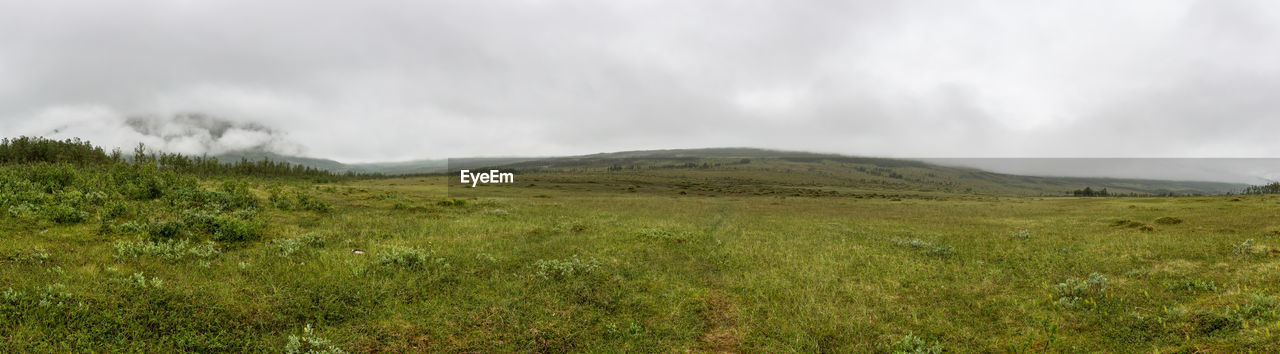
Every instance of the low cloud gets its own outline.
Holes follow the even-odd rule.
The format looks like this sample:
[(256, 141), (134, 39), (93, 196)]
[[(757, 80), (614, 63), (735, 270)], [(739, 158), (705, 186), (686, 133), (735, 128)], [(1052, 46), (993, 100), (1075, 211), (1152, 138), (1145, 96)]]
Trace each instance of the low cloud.
[(164, 115), (125, 116), (105, 107), (61, 107), (45, 111), (16, 128), (18, 135), (41, 136), (57, 139), (72, 138), (88, 138), (97, 145), (130, 149), (140, 143), (150, 150), (196, 155), (214, 155), (238, 151), (264, 151), (287, 155), (301, 155), (305, 153), (304, 147), (291, 139), (284, 133), (254, 122), (239, 122), (200, 113), (180, 113)]
[[(365, 1), (357, 3), (318, 0), (179, 2), (156, 0), (125, 0), (128, 4), (87, 1), (69, 5), (59, 1), (0, 4), (0, 135), (34, 134), (83, 137), (110, 147), (142, 143), (179, 152), (202, 153), (257, 148), (358, 162), (487, 155), (558, 155), (655, 148), (746, 146), (895, 157), (1280, 157), (1272, 132), (1280, 128), (1280, 99), (1280, 4), (1246, 0), (1145, 0), (1114, 2), (1048, 1), (856, 1), (852, 2), (730, 1)], [(182, 112), (198, 112), (217, 119), (183, 119)]]

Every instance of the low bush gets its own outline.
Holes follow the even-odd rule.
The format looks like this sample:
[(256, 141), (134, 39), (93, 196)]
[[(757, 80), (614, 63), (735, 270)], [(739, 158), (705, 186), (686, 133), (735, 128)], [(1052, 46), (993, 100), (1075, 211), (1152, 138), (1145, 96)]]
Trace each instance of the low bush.
[(281, 191), (277, 188), (269, 189), (269, 200), (272, 205), (281, 210), (309, 210), (323, 213), (328, 212), (332, 209), (329, 204), (305, 192), (296, 190), (286, 193)]
[(535, 275), (545, 279), (565, 279), (588, 274), (595, 272), (600, 266), (599, 262), (595, 259), (583, 260), (576, 255), (568, 259), (549, 259), (539, 260), (535, 262), (534, 267), (536, 271)]
[(65, 205), (57, 204), (43, 207), (40, 211), (44, 218), (59, 224), (75, 224), (83, 221), (88, 218), (88, 214), (73, 207)]
[(928, 342), (924, 339), (909, 332), (899, 340), (893, 343), (888, 346), (888, 351), (895, 353), (928, 354), (939, 354), (945, 351), (941, 344), (937, 342)]
[(261, 237), (261, 233), (264, 223), (256, 218), (256, 212), (252, 209), (243, 209), (229, 214), (206, 210), (187, 210), (182, 213), (182, 224), (194, 231), (211, 236), (216, 240), (226, 242), (237, 242), (257, 240)]
[(1212, 281), (1206, 281), (1199, 279), (1194, 279), (1188, 278), (1176, 281), (1168, 281), (1164, 283), (1165, 287), (1172, 291), (1185, 292), (1213, 292), (1217, 291), (1217, 284)]
[(189, 238), (190, 234), (183, 223), (179, 221), (159, 221), (146, 224), (145, 231), (153, 240), (171, 240), (181, 238)]
[(1233, 253), (1239, 255), (1248, 255), (1252, 254), (1254, 239), (1248, 239), (1242, 243), (1237, 245), (1233, 245)]
[(214, 242), (206, 242), (194, 245), (186, 240), (168, 240), (158, 241), (139, 240), (135, 241), (119, 241), (114, 244), (117, 258), (157, 257), (170, 261), (175, 261), (185, 258), (200, 258), (207, 259), (216, 256), (219, 252)]
[(1054, 289), (1055, 293), (1058, 297), (1057, 304), (1069, 308), (1077, 307), (1081, 299), (1095, 299), (1101, 297), (1107, 291), (1111, 284), (1109, 280), (1106, 276), (1099, 273), (1092, 273), (1085, 279), (1069, 278), (1063, 282), (1055, 285)]
[(443, 257), (435, 257), (434, 253), (428, 250), (421, 250), (409, 247), (392, 246), (385, 249), (374, 263), (376, 266), (387, 268), (399, 268), (419, 270), (425, 269), (429, 267), (436, 267), (447, 268), (450, 266)]
[(311, 325), (307, 323), (301, 336), (295, 335), (290, 335), (284, 350), (285, 354), (334, 354), (345, 353), (340, 348), (332, 344), (327, 340), (316, 335)]
[(917, 238), (894, 238), (889, 241), (898, 246), (912, 248), (917, 250), (926, 255), (940, 257), (950, 257), (955, 253), (953, 247), (948, 245), (940, 245)]
[(278, 239), (274, 241), (277, 251), (281, 257), (289, 257), (295, 253), (305, 248), (310, 247), (315, 248), (324, 247), (326, 239), (322, 235), (315, 233), (309, 233), (298, 237), (292, 238)]

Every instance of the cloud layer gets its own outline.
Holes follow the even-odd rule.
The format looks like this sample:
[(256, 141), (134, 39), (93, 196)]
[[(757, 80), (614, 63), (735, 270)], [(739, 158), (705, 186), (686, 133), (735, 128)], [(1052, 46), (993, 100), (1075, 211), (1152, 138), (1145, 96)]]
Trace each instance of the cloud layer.
[[(1280, 149), (1273, 141), (1280, 121), (1280, 6), (1268, 1), (1161, 1), (1122, 2), (912, 1), (847, 2), (807, 1), (445, 1), (411, 2), (248, 1), (4, 2), (0, 13), (0, 135), (77, 136), (127, 148), (138, 142), (188, 153), (255, 147), (353, 161), (484, 155), (551, 155), (654, 148), (747, 146), (900, 157), (1277, 157)], [(207, 115), (205, 121), (181, 118), (192, 112)]]

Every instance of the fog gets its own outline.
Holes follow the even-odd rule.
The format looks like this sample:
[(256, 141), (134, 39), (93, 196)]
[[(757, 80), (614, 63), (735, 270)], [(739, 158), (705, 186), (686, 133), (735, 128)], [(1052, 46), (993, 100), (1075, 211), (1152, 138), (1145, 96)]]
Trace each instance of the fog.
[[(391, 161), (458, 156), (565, 155), (627, 150), (740, 146), (907, 158), (1096, 157), (1280, 157), (1274, 134), (1280, 129), (1280, 5), (1263, 1), (1090, 1), (852, 1), (484, 1), (215, 1), (70, 1), (0, 2), (0, 136), (82, 137), (98, 144), (130, 148), (140, 142), (159, 149), (195, 154), (251, 149), (329, 158), (347, 162)], [(1236, 175), (1270, 174), (1242, 169)]]

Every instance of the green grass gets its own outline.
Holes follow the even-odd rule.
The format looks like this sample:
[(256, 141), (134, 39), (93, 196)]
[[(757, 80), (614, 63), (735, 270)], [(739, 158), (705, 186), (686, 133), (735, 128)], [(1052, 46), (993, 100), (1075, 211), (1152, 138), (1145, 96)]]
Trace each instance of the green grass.
[[(734, 172), (710, 171), (640, 180), (623, 174), (591, 184), (574, 174), (518, 176), (516, 187), (475, 189), (465, 196), (446, 189), (442, 177), (383, 179), (322, 184), (290, 180), (194, 180), (145, 172), (52, 169), (22, 172), (6, 166), (0, 214), (0, 351), (273, 351), (341, 348), (346, 351), (938, 351), (1280, 351), (1280, 282), (1280, 198), (1269, 196), (1145, 198), (1008, 198), (916, 190), (845, 189), (837, 194), (766, 193), (785, 185), (717, 183), (714, 177)], [(138, 182), (119, 188), (98, 179), (131, 173)]]

